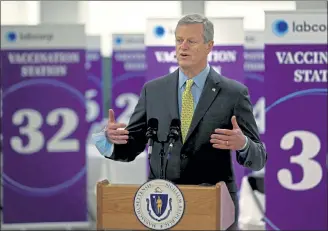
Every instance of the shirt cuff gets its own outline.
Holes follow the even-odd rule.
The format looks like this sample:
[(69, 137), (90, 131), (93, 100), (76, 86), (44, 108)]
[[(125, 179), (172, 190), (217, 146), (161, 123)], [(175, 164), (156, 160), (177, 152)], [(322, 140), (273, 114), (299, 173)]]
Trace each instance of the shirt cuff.
[(245, 144), (242, 149), (238, 150), (238, 151), (242, 153), (247, 152), (248, 148), (248, 143), (249, 141), (247, 136), (245, 136), (246, 141)]

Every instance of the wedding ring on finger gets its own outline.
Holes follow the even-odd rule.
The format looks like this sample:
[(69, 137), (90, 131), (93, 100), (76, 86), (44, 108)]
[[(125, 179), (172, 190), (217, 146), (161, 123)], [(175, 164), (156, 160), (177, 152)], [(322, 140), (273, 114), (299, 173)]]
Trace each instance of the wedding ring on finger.
[(226, 146), (230, 145), (229, 144), (227, 140), (226, 142)]

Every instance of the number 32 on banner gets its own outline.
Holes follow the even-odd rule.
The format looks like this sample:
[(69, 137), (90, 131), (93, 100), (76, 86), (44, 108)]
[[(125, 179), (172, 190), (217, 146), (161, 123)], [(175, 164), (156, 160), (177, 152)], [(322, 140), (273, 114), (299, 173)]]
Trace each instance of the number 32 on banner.
[(297, 138), (301, 140), (303, 149), (299, 155), (290, 157), (290, 163), (298, 164), (302, 168), (303, 172), (303, 177), (301, 181), (297, 183), (293, 183), (291, 170), (286, 169), (281, 169), (278, 173), (278, 179), (281, 185), (286, 188), (290, 190), (298, 190), (298, 191), (311, 189), (317, 186), (321, 181), (323, 177), (323, 170), (320, 164), (314, 159), (318, 154), (321, 148), (320, 140), (315, 134), (308, 131), (291, 131), (283, 136), (281, 140), (280, 147), (284, 150), (288, 150), (292, 148), (296, 139)]
[[(18, 136), (11, 137), (10, 144), (13, 150), (20, 154), (31, 154), (35, 153), (39, 151), (43, 148), (45, 141), (44, 135), (40, 130), (44, 122), (41, 113), (35, 110), (31, 109), (20, 109), (15, 112), (12, 118), (13, 125), (20, 126), (19, 133), (28, 137), (28, 145), (23, 145), (22, 139)], [(80, 147), (79, 140), (75, 139), (65, 139), (75, 131), (79, 123), (79, 119), (75, 112), (71, 109), (67, 108), (59, 108), (52, 111), (45, 117), (47, 125), (54, 126), (58, 124), (60, 117), (64, 120), (61, 127), (47, 142), (46, 147), (48, 152), (75, 152), (79, 151)], [(25, 126), (21, 126), (24, 121), (27, 117), (27, 123)]]

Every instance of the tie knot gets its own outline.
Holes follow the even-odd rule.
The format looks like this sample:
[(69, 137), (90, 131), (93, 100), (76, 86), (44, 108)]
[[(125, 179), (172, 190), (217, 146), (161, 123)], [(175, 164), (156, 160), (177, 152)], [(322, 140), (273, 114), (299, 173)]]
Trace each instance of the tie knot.
[(194, 79), (188, 79), (186, 82), (186, 90), (190, 91), (188, 90), (190, 90), (192, 86), (194, 81), (192, 80)]

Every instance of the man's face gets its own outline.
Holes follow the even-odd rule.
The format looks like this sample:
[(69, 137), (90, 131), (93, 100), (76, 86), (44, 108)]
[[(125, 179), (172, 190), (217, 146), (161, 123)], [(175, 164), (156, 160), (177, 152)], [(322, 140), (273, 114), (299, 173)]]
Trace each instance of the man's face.
[(213, 41), (208, 43), (204, 43), (203, 30), (203, 25), (199, 23), (200, 24), (187, 24), (178, 26), (176, 30), (176, 53), (178, 64), (183, 68), (188, 68), (198, 66), (199, 64), (203, 64), (207, 57), (213, 46)]

